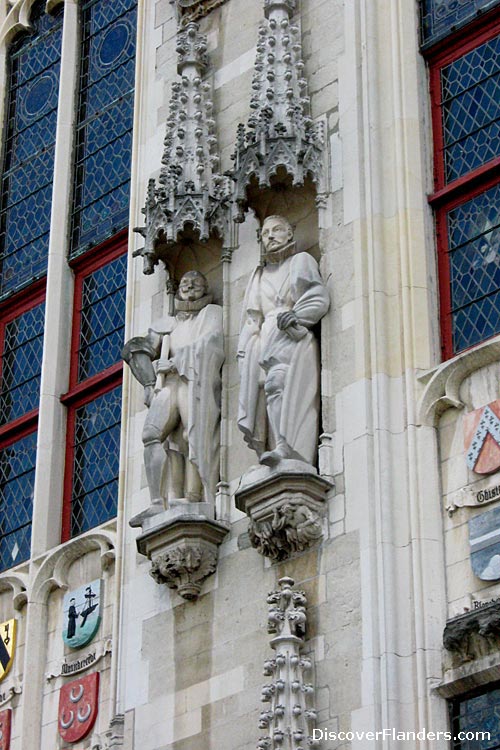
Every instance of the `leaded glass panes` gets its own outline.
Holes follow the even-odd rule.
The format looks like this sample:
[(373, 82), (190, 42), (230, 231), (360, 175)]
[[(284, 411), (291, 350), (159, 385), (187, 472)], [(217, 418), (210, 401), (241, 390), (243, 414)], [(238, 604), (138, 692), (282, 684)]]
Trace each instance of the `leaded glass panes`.
[(103, 266), (84, 278), (82, 292), (82, 302), (78, 359), (78, 381), (96, 374), (119, 361), (123, 344), (126, 282), (126, 255), (122, 255), (113, 261)]
[(445, 179), (448, 183), (500, 155), (500, 35), (474, 49), (443, 68), (441, 72), (443, 137), (444, 145)]
[(33, 505), (33, 496), (37, 435), (35, 431), (0, 451), (0, 569), (6, 569), (30, 558), (31, 524)]
[(44, 315), (44, 304), (42, 303), (28, 310), (5, 324), (3, 335), (3, 352), (0, 361), (0, 425), (16, 419), (38, 407), (43, 341)]
[[(487, 692), (466, 698), (459, 698), (452, 701), (450, 705), (450, 712), (452, 736), (452, 750), (500, 750), (500, 688), (498, 684), (489, 688)], [(464, 738), (459, 740), (459, 735)]]
[(447, 218), (451, 293), (453, 349), (456, 353), (500, 332), (500, 211), (500, 185), (497, 185), (449, 212)]
[(126, 226), (128, 222), (129, 184), (130, 177), (135, 51), (136, 0), (115, 0), (108, 2), (94, 0), (83, 4), (82, 13), (83, 27), (82, 54), (78, 122), (71, 254), (74, 256), (97, 244)]
[(459, 27), (475, 18), (478, 14), (483, 13), (497, 5), (500, 0), (421, 0), (422, 28), (422, 39), (424, 44), (434, 43)]
[(116, 515), (117, 503), (121, 407), (121, 385), (76, 410), (71, 527), (71, 535), (75, 536), (106, 521)]
[(1, 190), (0, 209), (0, 296), (4, 296), (46, 273), (49, 236), (54, 155), (62, 27), (62, 10), (52, 17), (45, 13), (45, 2), (41, 0), (34, 5), (32, 17), (33, 33), (25, 36), (10, 47), (10, 67)]

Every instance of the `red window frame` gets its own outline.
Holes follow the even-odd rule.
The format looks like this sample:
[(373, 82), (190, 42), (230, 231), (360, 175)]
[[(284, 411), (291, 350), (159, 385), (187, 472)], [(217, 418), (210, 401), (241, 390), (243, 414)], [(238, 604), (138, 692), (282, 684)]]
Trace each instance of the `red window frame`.
[(452, 36), (440, 41), (433, 49), (425, 53), (428, 62), (430, 87), (434, 153), (434, 192), (428, 199), (435, 212), (440, 308), (440, 320), (443, 361), (454, 357), (452, 334), (451, 285), (448, 252), (447, 214), (453, 209), (482, 193), (500, 181), (500, 157), (495, 158), (466, 174), (448, 183), (445, 176), (444, 151), (445, 147), (443, 130), (441, 100), (441, 72), (442, 68), (500, 34), (500, 8), (498, 7), (483, 17), (471, 23)]
[(74, 445), (75, 423), (77, 409), (89, 403), (118, 386), (122, 383), (123, 362), (121, 361), (96, 374), (78, 382), (78, 360), (84, 279), (90, 274), (126, 253), (128, 248), (127, 238), (128, 230), (123, 230), (115, 236), (70, 262), (75, 274), (74, 301), (72, 328), (69, 386), (68, 392), (61, 397), (61, 402), (67, 406), (67, 431), (61, 538), (63, 542), (71, 538), (72, 498), (74, 475), (74, 459), (75, 449)]
[[(17, 294), (5, 299), (0, 305), (0, 387), (2, 380), (3, 354), (5, 337), (5, 329), (8, 324), (21, 315), (45, 301), (46, 278), (43, 278)], [(0, 450), (37, 429), (39, 408), (35, 408), (14, 420), (0, 426)]]

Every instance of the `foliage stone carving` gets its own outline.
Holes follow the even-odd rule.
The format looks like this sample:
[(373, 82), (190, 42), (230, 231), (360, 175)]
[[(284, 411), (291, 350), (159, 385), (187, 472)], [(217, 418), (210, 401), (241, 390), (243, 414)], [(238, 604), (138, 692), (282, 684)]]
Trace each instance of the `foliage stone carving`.
[(153, 561), (150, 573), (157, 583), (166, 583), (169, 588), (177, 589), (179, 595), (188, 600), (193, 600), (197, 598), (200, 592), (203, 581), (216, 570), (217, 558), (217, 549), (212, 549), (199, 545), (193, 545), (186, 543), (162, 553), (157, 557)]
[(249, 524), (249, 536), (252, 546), (265, 556), (275, 561), (279, 561), (288, 557), (292, 554), (303, 551), (322, 538), (322, 520), (319, 514), (305, 505), (291, 502), (283, 502), (280, 506), (275, 508), (271, 520), (263, 521), (251, 520)]

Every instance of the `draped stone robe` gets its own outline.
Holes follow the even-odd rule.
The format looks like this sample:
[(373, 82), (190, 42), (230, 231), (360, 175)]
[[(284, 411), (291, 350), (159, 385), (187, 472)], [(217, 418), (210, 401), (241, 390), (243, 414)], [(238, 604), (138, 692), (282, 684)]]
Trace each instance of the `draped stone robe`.
[[(321, 278), (317, 263), (311, 255), (303, 251), (275, 264), (268, 264), (255, 270), (247, 286), (238, 350), (240, 373), (240, 383), (238, 425), (248, 445), (260, 455), (266, 449), (268, 441), (264, 386), (266, 377), (273, 368), (282, 368), (286, 371), (281, 417), (280, 432), (294, 452), (291, 457), (313, 464), (315, 460), (318, 439), (320, 388), (320, 367), (318, 343), (310, 329), (326, 314), (330, 303), (328, 291)], [(299, 324), (282, 331), (277, 327), (277, 315), (287, 310), (294, 310)]]

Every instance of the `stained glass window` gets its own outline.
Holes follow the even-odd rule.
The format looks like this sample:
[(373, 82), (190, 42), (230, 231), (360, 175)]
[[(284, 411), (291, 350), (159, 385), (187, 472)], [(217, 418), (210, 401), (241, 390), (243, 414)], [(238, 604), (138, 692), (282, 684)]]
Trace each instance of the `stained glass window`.
[(129, 191), (133, 113), (133, 100), (135, 53), (136, 0), (115, 0), (108, 2), (93, 0), (82, 5), (82, 53), (78, 115), (71, 253), (73, 257), (104, 240), (128, 224)]
[(434, 43), (469, 21), (499, 4), (499, 0), (421, 0), (422, 28), (422, 39), (425, 44)]
[(16, 419), (38, 407), (40, 376), (42, 357), (44, 318), (44, 303), (32, 308), (4, 324), (3, 331), (3, 351), (0, 361), (0, 425)]
[[(452, 750), (500, 750), (500, 688), (497, 683), (481, 693), (473, 693), (470, 697), (458, 698), (450, 702), (450, 712), (451, 728), (453, 737), (452, 744)], [(465, 738), (459, 740), (459, 735)]]
[(33, 32), (11, 45), (9, 57), (10, 65), (5, 130), (6, 135), (2, 174), (0, 204), (0, 297), (10, 293), (45, 274), (47, 263), (55, 141), (62, 26), (62, 10), (54, 16), (45, 14), (45, 2), (41, 0), (34, 5), (32, 17)]
[(457, 352), (474, 345), (500, 332), (500, 184), (467, 202), (448, 213), (448, 234), (450, 266), (453, 342), (454, 351)]
[(121, 408), (121, 385), (76, 410), (73, 476), (73, 491), (71, 513), (71, 535), (75, 536), (108, 520), (116, 515), (118, 478)]
[(80, 337), (78, 357), (79, 368), (78, 379), (80, 381), (101, 371), (120, 361), (120, 355), (123, 344), (126, 280), (126, 255), (122, 255), (113, 261), (99, 268), (84, 278), (82, 292), (82, 306), (80, 318)]
[(442, 68), (441, 77), (445, 180), (449, 182), (477, 168), (500, 154), (500, 36), (497, 36)]
[(0, 569), (6, 569), (30, 558), (31, 524), (33, 505), (33, 495), (37, 434), (34, 432), (4, 448), (0, 452)]

